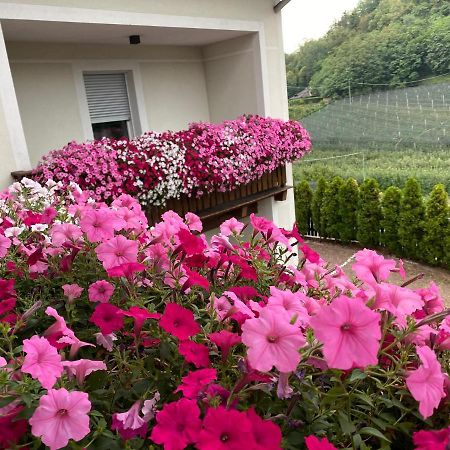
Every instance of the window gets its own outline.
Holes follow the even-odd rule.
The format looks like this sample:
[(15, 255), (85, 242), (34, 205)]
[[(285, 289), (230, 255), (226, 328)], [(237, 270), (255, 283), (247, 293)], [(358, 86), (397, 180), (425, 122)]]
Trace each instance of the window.
[(93, 133), (95, 139), (100, 139), (103, 137), (109, 137), (118, 139), (124, 137), (130, 138), (133, 133), (132, 117), (127, 85), (127, 77), (125, 73), (85, 73), (83, 76)]

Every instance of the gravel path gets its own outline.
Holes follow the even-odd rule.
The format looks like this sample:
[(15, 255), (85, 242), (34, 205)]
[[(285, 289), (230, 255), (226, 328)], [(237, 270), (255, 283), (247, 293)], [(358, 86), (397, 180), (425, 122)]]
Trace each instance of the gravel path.
[[(403, 260), (408, 279), (413, 277), (421, 273), (425, 274), (423, 278), (413, 283), (410, 287), (425, 287), (429, 285), (430, 281), (433, 281), (440, 287), (441, 293), (446, 302), (450, 307), (450, 271), (442, 268), (437, 268), (407, 260)], [(353, 254), (360, 249), (357, 245), (348, 245), (348, 246), (326, 241), (322, 241), (313, 239), (308, 239), (308, 245), (320, 254), (323, 259), (334, 264), (341, 264), (347, 260)], [(344, 268), (347, 273), (352, 274), (351, 263)], [(394, 282), (401, 281), (400, 277), (394, 274), (391, 279)], [(388, 255), (384, 256), (391, 257), (395, 259), (395, 257)]]

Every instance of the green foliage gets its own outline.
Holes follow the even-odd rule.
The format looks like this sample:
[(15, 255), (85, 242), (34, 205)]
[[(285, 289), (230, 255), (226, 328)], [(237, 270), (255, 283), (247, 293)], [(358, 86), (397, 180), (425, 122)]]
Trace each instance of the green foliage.
[(321, 219), (321, 208), (323, 197), (328, 185), (328, 183), (324, 177), (319, 178), (317, 187), (313, 195), (311, 210), (312, 213), (313, 227), (321, 236), (325, 236), (325, 231)]
[(340, 235), (339, 231), (340, 227), (339, 194), (340, 190), (344, 183), (344, 180), (340, 177), (335, 177), (328, 185), (324, 193), (321, 208), (321, 223), (323, 227), (324, 233), (323, 237), (330, 237), (338, 239)]
[(305, 179), (295, 187), (294, 195), (295, 194), (296, 221), (299, 230), (302, 235), (308, 234), (309, 229), (309, 225), (311, 221), (311, 206), (313, 195), (312, 189), (307, 181)]
[(426, 203), (425, 209), (424, 242), (423, 246), (425, 254), (425, 258), (427, 262), (433, 265), (439, 264), (444, 258), (446, 249), (445, 248), (446, 243), (445, 241), (449, 234), (449, 223), (450, 211), (448, 203), (448, 195), (443, 184), (438, 184), (433, 189)]
[(348, 178), (340, 187), (338, 195), (338, 206), (339, 220), (337, 225), (339, 232), (339, 237), (342, 242), (348, 243), (356, 239), (357, 223), (357, 212), (359, 193), (359, 189), (357, 181), (352, 178)]
[(400, 209), (401, 207), (401, 200), (402, 196), (401, 189), (395, 186), (390, 186), (384, 193), (382, 197), (381, 204), (382, 215), (381, 226), (382, 231), (381, 238), (381, 242), (387, 249), (396, 254), (401, 254), (401, 247), (398, 234)]
[(412, 178), (407, 181), (402, 193), (401, 209), (399, 219), (399, 230), (398, 228), (399, 241), (402, 247), (404, 254), (414, 259), (422, 259), (423, 255), (422, 253), (423, 249), (422, 245), (424, 229), (424, 218), (425, 212), (421, 188), (419, 183), (416, 179)]
[(353, 11), (345, 13), (339, 22), (333, 25), (325, 36), (317, 40), (308, 41), (294, 53), (286, 56), (286, 61), (289, 83), (304, 87), (309, 85), (323, 96), (339, 96), (347, 93), (349, 81), (354, 83), (354, 89), (364, 89), (356, 83), (381, 83), (395, 86), (429, 76), (438, 75), (450, 70), (449, 23), (450, 6), (446, 0), (368, 0), (360, 2)]
[(318, 111), (323, 108), (327, 104), (322, 100), (312, 103), (300, 101), (304, 99), (290, 99), (289, 102), (289, 115), (290, 119), (295, 120), (300, 120)]
[(381, 219), (380, 192), (378, 182), (374, 179), (366, 179), (361, 185), (358, 205), (357, 222), (358, 227), (357, 234), (357, 238), (361, 245), (365, 247), (373, 248), (378, 246), (380, 241), (380, 223)]

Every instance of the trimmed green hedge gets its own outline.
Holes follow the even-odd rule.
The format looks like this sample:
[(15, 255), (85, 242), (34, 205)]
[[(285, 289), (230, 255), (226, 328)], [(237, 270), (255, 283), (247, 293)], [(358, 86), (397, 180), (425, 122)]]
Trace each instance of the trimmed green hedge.
[(317, 235), (321, 237), (334, 239), (347, 243), (357, 240), (362, 246), (371, 248), (384, 247), (395, 255), (450, 268), (450, 210), (448, 194), (443, 184), (436, 184), (429, 196), (425, 201), (418, 181), (412, 178), (408, 180), (403, 190), (395, 186), (391, 186), (383, 193), (375, 179), (366, 179), (360, 186), (352, 177), (345, 180), (336, 176), (330, 183), (323, 178), (319, 179), (314, 193), (306, 179), (297, 185), (295, 191), (298, 227), (303, 234)]

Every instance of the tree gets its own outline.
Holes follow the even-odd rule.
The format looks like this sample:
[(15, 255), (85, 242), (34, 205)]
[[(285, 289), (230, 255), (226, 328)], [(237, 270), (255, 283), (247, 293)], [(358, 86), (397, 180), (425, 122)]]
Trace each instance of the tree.
[(307, 181), (303, 180), (296, 186), (295, 191), (295, 197), (296, 219), (297, 225), (299, 230), (302, 235), (305, 235), (309, 233), (310, 226), (311, 220), (311, 206), (313, 195), (312, 189)]
[(324, 194), (328, 184), (324, 177), (319, 178), (317, 187), (313, 195), (312, 206), (312, 212), (313, 228), (320, 236), (324, 237), (325, 232), (321, 220), (321, 207)]
[(361, 245), (365, 247), (373, 248), (378, 246), (380, 241), (380, 223), (381, 219), (380, 192), (378, 182), (374, 179), (367, 179), (361, 184), (358, 204), (357, 223), (357, 238)]
[(392, 252), (396, 254), (401, 254), (401, 247), (398, 234), (399, 218), (402, 194), (400, 188), (393, 186), (389, 186), (382, 196), (381, 205), (382, 216), (381, 225), (382, 232), (381, 237), (381, 243)]
[(359, 190), (358, 184), (356, 180), (352, 178), (348, 178), (342, 185), (339, 190), (338, 197), (338, 207), (340, 219), (338, 223), (339, 233), (339, 237), (344, 243), (348, 243), (356, 239), (357, 223), (357, 217)]
[(425, 213), (421, 188), (419, 182), (413, 178), (409, 178), (406, 183), (402, 193), (401, 208), (399, 218), (399, 227), (398, 231), (399, 237), (399, 241), (402, 247), (404, 255), (413, 259), (423, 259), (422, 249), (424, 217)]
[(425, 260), (432, 265), (442, 264), (445, 256), (445, 241), (448, 234), (450, 210), (448, 204), (448, 195), (443, 184), (437, 184), (433, 189), (426, 203), (425, 209), (424, 236), (423, 244)]
[(321, 222), (323, 225), (325, 235), (323, 237), (331, 237), (337, 239), (339, 238), (340, 219), (339, 208), (339, 192), (345, 181), (340, 177), (334, 177), (325, 190), (321, 207)]

